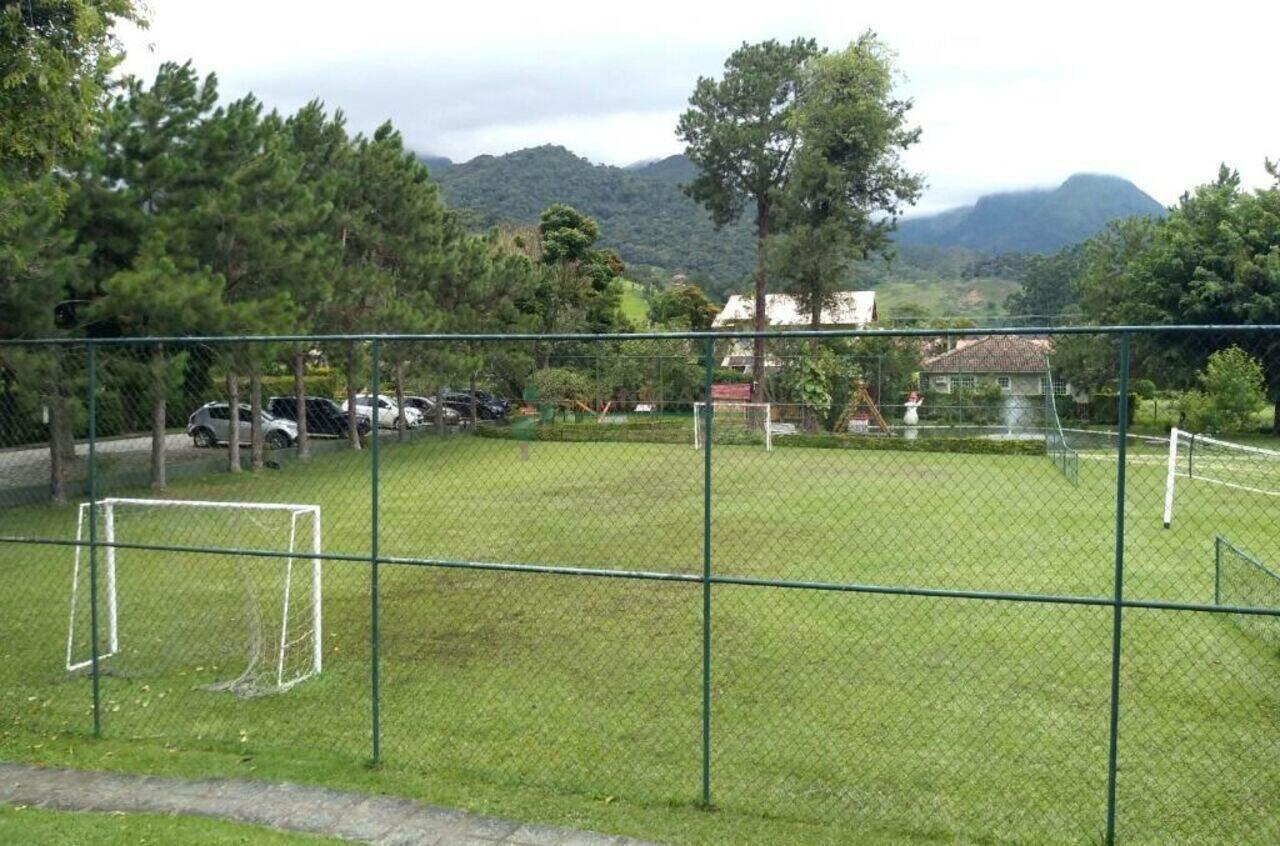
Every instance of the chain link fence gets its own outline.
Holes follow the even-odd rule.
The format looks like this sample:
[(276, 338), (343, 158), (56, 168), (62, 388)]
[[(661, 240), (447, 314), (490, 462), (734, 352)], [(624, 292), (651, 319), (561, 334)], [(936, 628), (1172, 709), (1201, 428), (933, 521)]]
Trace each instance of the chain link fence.
[(26, 754), (48, 736), (106, 735), (150, 749), (240, 750), (355, 767), (372, 758), (392, 772), (595, 801), (602, 796), (655, 806), (701, 804), (744, 818), (783, 820), (824, 836), (973, 841), (1275, 843), (1280, 837), (1280, 354), (1277, 327), (1074, 328), (885, 331), (771, 334), (765, 384), (751, 384), (742, 333), (591, 337), (409, 336), (0, 342), (0, 754)]

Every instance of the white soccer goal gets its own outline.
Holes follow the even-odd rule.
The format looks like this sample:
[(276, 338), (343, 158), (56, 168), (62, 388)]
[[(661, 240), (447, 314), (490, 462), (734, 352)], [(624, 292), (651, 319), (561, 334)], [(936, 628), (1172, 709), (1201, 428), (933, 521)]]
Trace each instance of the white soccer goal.
[(1280, 497), (1280, 451), (1230, 442), (1173, 428), (1170, 434), (1168, 453), (1163, 519), (1164, 528), (1169, 528), (1172, 520), (1177, 478), (1193, 479), (1250, 493)]
[[(169, 671), (217, 673), (205, 687), (251, 696), (284, 691), (322, 671), (321, 511), (319, 505), (128, 498), (98, 499), (98, 661), (110, 661), (112, 671), (145, 675)], [(65, 662), (67, 671), (83, 670), (92, 664), (89, 554), (86, 546), (90, 503), (79, 505)], [(140, 548), (157, 547), (237, 549), (233, 552), (188, 552)]]
[[(739, 443), (754, 444), (762, 443), (767, 451), (772, 449), (772, 432), (771, 407), (769, 403), (736, 402), (732, 401), (716, 401), (711, 404), (712, 442), (731, 444)], [(694, 449), (702, 449), (705, 444), (705, 402), (694, 402)]]

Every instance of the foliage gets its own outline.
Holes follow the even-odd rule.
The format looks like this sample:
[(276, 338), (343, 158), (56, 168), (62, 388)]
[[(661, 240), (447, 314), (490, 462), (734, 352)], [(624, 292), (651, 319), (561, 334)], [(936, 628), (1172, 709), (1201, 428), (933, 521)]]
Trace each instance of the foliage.
[(0, 5), (0, 170), (34, 178), (43, 175), (90, 138), (96, 125), (101, 94), (108, 84), (108, 76), (122, 56), (110, 32), (117, 21), (142, 21), (142, 4), (129, 0), (25, 0)]
[(1178, 408), (1184, 419), (1186, 427), (1194, 431), (1244, 431), (1254, 428), (1254, 416), (1264, 407), (1266, 400), (1264, 374), (1262, 364), (1238, 346), (1233, 345), (1210, 355), (1205, 367), (1197, 377), (1203, 390), (1188, 390), (1179, 400)]
[[(1162, 222), (1130, 221), (1112, 226), (1086, 248), (1086, 267), (1077, 283), (1083, 310), (1087, 318), (1101, 323), (1208, 324), (1255, 324), (1280, 322), (1280, 183), (1251, 192), (1241, 191), (1239, 174), (1223, 166), (1214, 181), (1185, 194)], [(1192, 385), (1196, 371), (1205, 365), (1208, 349), (1185, 337), (1155, 336), (1143, 340), (1135, 357), (1142, 371), (1163, 374), (1172, 384)], [(1280, 340), (1260, 334), (1249, 339), (1244, 351), (1265, 361), (1280, 355)], [(1264, 374), (1272, 399), (1280, 403), (1280, 371)]]
[(566, 368), (544, 368), (534, 372), (532, 382), (540, 401), (552, 402), (565, 401), (586, 401), (593, 396), (593, 385), (589, 377), (583, 372)]
[(649, 320), (656, 325), (672, 329), (687, 329), (698, 331), (710, 329), (718, 310), (703, 290), (697, 286), (686, 282), (675, 282), (656, 292), (651, 298), (648, 314)]
[(1036, 317), (1056, 319), (1068, 315), (1077, 309), (1076, 293), (1073, 287), (1073, 280), (1081, 271), (1085, 256), (1085, 247), (1077, 244), (1047, 256), (1033, 255), (1026, 257), (1023, 263), (1020, 289), (1009, 296), (1006, 302), (1006, 309), (1012, 315), (1020, 317)]

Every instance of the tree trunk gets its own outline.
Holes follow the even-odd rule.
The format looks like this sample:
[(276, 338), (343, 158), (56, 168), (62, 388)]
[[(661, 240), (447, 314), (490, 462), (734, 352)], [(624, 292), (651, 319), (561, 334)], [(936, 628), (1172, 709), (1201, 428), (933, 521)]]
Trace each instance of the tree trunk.
[(394, 366), (395, 392), (397, 408), (397, 428), (399, 440), (403, 441), (407, 440), (407, 424), (404, 397), (404, 386), (403, 361), (398, 359)]
[(444, 415), (443, 388), (437, 384), (435, 411), (435, 426), (437, 435), (443, 436), (445, 432), (444, 419)]
[(478, 403), (476, 395), (476, 381), (474, 372), (470, 375), (469, 383), (470, 399), (469, 403), (470, 419), (472, 429), (474, 430), (478, 423)]
[(66, 463), (64, 446), (65, 412), (60, 398), (55, 397), (48, 400), (49, 418), (50, 477), (50, 499), (57, 504), (66, 504)]
[[(768, 276), (766, 258), (766, 242), (769, 232), (768, 218), (769, 214), (769, 207), (766, 201), (760, 199), (757, 203), (756, 222), (757, 254), (754, 283), (753, 328), (759, 333), (767, 328), (766, 296), (768, 284)], [(756, 402), (763, 402), (766, 393), (765, 374), (766, 343), (764, 338), (756, 337), (753, 342), (752, 377), (752, 399)]]
[(251, 421), (250, 425), (251, 439), (251, 470), (256, 472), (263, 468), (265, 456), (264, 434), (262, 424), (262, 391), (260, 366), (256, 363), (251, 366), (250, 379), (250, 407)]
[(307, 425), (306, 390), (305, 381), (305, 352), (297, 352), (293, 358), (293, 376), (296, 407), (297, 441), (297, 458), (304, 460), (309, 457), (309, 443)]
[(359, 450), (361, 447), (358, 429), (356, 395), (356, 351), (354, 341), (348, 345), (346, 368), (346, 391), (348, 423), (348, 436), (349, 444), (352, 449)]
[(233, 370), (229, 370), (226, 377), (226, 387), (228, 398), (228, 472), (237, 473), (241, 471), (240, 456), (239, 408), (240, 404), (239, 382), (237, 374)]
[(151, 472), (150, 484), (152, 489), (161, 490), (166, 487), (166, 396), (167, 392), (166, 363), (162, 345), (157, 345), (153, 348), (151, 364), (152, 370)]

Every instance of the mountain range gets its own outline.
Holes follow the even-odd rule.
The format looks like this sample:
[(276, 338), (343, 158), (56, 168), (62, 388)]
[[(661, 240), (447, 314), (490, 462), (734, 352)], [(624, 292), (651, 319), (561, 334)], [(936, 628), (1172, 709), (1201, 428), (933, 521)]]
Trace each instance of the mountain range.
[(897, 243), (965, 247), (989, 254), (1013, 252), (1047, 253), (1087, 239), (1115, 219), (1134, 216), (1164, 216), (1166, 209), (1130, 181), (1114, 176), (1077, 173), (1055, 188), (991, 194), (981, 197), (975, 204), (952, 209), (933, 215), (907, 219), (900, 222), (895, 238)]
[[(704, 210), (682, 193), (680, 186), (695, 178), (694, 164), (680, 154), (623, 167), (594, 164), (560, 146), (545, 145), (497, 156), (483, 155), (459, 164), (438, 156), (420, 155), (451, 206), (464, 209), (478, 227), (507, 222), (533, 224), (542, 210), (556, 202), (569, 204), (599, 220), (602, 243), (617, 250), (636, 276), (665, 277), (680, 271), (717, 296), (745, 288), (754, 262), (754, 243), (748, 219), (716, 231)], [(1134, 215), (1163, 215), (1165, 208), (1130, 182), (1115, 176), (1076, 174), (1057, 187), (987, 195), (971, 205), (901, 221), (896, 237), (898, 256), (891, 266), (881, 261), (862, 263), (851, 271), (858, 284), (913, 283), (958, 279), (960, 269), (984, 256), (1008, 252), (1049, 252), (1092, 236), (1113, 219)]]

